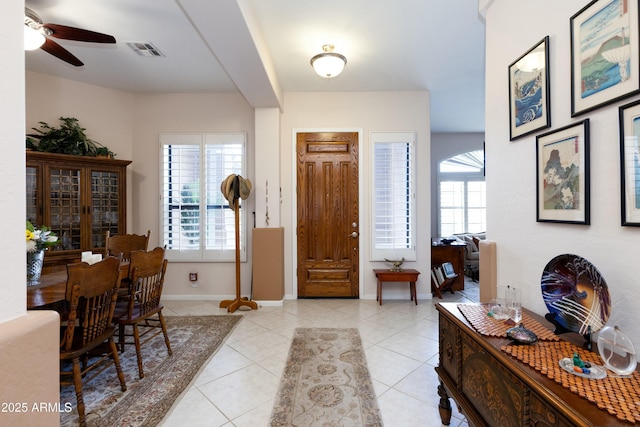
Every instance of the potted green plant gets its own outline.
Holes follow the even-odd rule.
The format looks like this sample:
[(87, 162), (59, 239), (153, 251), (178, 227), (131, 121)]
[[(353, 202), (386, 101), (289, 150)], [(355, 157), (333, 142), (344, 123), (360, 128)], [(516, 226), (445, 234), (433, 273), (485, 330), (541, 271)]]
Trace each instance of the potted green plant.
[(77, 118), (71, 117), (60, 117), (61, 126), (57, 127), (52, 126), (45, 122), (39, 121), (40, 128), (32, 128), (36, 133), (27, 134), (26, 143), (26, 147), (34, 151), (67, 154), (82, 156), (94, 156), (101, 155), (112, 157), (116, 155), (106, 147), (88, 137), (85, 133), (86, 129), (80, 126)]
[(101, 145), (97, 147), (96, 152), (96, 156), (99, 157), (114, 158), (116, 154), (113, 152), (108, 148), (104, 146)]

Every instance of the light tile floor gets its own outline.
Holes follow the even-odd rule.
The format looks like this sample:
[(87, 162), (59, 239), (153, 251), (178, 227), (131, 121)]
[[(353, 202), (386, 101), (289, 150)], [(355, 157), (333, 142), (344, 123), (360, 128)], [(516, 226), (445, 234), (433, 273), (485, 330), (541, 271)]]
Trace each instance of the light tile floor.
[[(470, 302), (461, 292), (456, 294), (445, 293), (444, 299), (420, 300), (418, 306), (407, 300), (385, 300), (382, 306), (372, 300), (321, 299), (317, 300), (286, 300), (282, 307), (261, 307), (257, 310), (235, 312), (244, 317), (217, 352), (194, 380), (190, 387), (176, 403), (161, 425), (165, 427), (188, 425), (192, 427), (205, 426), (245, 427), (267, 426), (295, 327), (357, 327), (364, 345), (367, 361), (385, 427), (432, 426), (441, 425), (438, 407), (437, 376), (434, 370), (438, 359), (438, 319), (434, 304), (440, 301)], [(216, 301), (184, 301), (164, 300), (165, 315), (199, 315), (228, 314)], [(468, 426), (466, 419), (457, 412), (455, 403), (451, 400), (453, 411), (451, 426)]]

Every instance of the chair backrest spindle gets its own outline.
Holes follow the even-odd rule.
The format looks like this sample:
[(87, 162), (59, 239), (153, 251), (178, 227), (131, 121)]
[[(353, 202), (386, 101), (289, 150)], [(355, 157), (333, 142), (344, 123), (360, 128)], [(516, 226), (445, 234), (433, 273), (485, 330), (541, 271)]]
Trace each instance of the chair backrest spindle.
[(130, 319), (133, 314), (133, 309), (135, 303), (140, 311), (139, 315), (144, 316), (150, 313), (156, 312), (160, 306), (160, 302), (165, 275), (168, 261), (164, 258), (165, 250), (161, 247), (157, 247), (153, 250), (148, 252), (142, 251), (132, 251), (131, 253), (129, 278), (132, 284), (133, 293), (130, 297), (128, 315)]
[(151, 232), (149, 229), (146, 235), (127, 234), (117, 235), (111, 235), (109, 231), (106, 232), (105, 243), (105, 256), (121, 257), (121, 261), (128, 261), (130, 258), (130, 254), (132, 251), (141, 250), (146, 251), (148, 247), (148, 244)]
[(110, 257), (92, 265), (85, 263), (71, 264), (67, 266), (68, 275), (66, 297), (69, 302), (70, 310), (67, 325), (61, 347), (68, 351), (72, 348), (75, 328), (82, 328), (82, 342), (83, 346), (99, 338), (110, 328), (117, 298), (117, 291), (119, 284), (119, 262), (116, 258)]

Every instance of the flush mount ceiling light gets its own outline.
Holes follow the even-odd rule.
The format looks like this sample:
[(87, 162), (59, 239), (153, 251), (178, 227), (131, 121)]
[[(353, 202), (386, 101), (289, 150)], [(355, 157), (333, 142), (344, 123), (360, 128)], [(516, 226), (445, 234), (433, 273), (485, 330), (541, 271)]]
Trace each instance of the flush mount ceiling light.
[(335, 46), (327, 44), (322, 46), (323, 52), (311, 58), (310, 62), (315, 71), (320, 77), (327, 78), (332, 78), (337, 76), (342, 73), (347, 61), (346, 57), (340, 54), (333, 52)]

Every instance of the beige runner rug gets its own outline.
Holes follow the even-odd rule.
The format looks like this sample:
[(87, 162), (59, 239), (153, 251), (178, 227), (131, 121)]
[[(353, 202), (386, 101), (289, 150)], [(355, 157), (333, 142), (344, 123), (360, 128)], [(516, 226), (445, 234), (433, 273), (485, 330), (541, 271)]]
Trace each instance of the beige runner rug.
[[(162, 333), (156, 336), (142, 346), (145, 375), (144, 379), (139, 379), (135, 349), (130, 345), (120, 356), (128, 391), (122, 392), (112, 363), (96, 377), (83, 383), (83, 390), (88, 427), (124, 426), (129, 427), (155, 426), (160, 422), (206, 361), (215, 353), (238, 322), (244, 316), (232, 315), (216, 316), (165, 316), (173, 355), (168, 357)], [(74, 386), (61, 387), (61, 407), (65, 408), (65, 403), (71, 403), (74, 411), (61, 413), (61, 427), (78, 426), (78, 420)]]
[(298, 426), (302, 427), (321, 426), (382, 426), (382, 420), (369, 374), (361, 340), (357, 329), (321, 328), (297, 328), (291, 346), (287, 362), (273, 409), (270, 426)]

